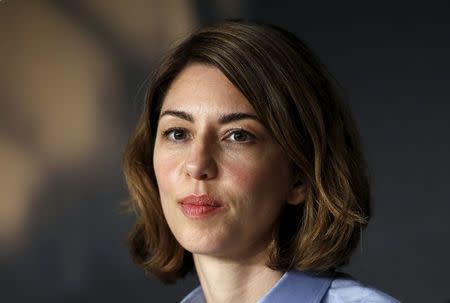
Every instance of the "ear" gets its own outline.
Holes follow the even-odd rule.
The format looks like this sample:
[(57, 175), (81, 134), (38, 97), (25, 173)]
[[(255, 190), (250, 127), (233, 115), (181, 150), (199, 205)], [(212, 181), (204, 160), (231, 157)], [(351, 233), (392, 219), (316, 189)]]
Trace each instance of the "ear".
[(287, 203), (293, 205), (298, 205), (304, 202), (306, 197), (306, 183), (301, 180), (298, 180), (298, 181), (294, 183), (291, 189), (288, 194), (287, 199)]

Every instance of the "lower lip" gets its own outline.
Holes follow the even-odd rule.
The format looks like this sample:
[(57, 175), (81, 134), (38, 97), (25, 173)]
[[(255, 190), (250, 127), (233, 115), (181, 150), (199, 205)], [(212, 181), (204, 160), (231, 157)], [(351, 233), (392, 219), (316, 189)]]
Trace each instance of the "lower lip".
[(181, 209), (185, 216), (189, 217), (190, 218), (197, 219), (207, 217), (217, 213), (218, 212), (222, 211), (224, 208), (221, 206), (200, 205), (186, 204), (180, 204)]

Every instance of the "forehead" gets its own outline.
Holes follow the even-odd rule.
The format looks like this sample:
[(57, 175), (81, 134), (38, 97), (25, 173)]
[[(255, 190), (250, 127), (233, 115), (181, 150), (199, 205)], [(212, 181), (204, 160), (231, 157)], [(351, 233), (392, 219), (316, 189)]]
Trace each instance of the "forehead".
[(226, 77), (219, 69), (213, 66), (197, 63), (193, 63), (184, 68), (174, 80), (170, 86), (163, 101), (162, 110), (171, 109), (184, 110), (192, 112), (216, 112), (221, 113), (228, 112), (243, 111), (251, 113), (255, 113), (254, 109), (244, 96)]

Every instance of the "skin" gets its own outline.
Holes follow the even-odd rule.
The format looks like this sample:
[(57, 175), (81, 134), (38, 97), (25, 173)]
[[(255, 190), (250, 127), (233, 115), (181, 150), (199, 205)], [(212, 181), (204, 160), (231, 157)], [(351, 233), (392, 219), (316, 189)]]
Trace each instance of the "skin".
[[(184, 248), (193, 253), (195, 265), (208, 302), (230, 302), (239, 298), (238, 302), (254, 302), (272, 287), (283, 273), (270, 270), (265, 264), (267, 260), (266, 250), (271, 240), (271, 231), (286, 202), (294, 204), (303, 202), (305, 189), (290, 175), (289, 162), (278, 143), (258, 120), (252, 106), (242, 94), (217, 68), (201, 64), (190, 64), (182, 71), (172, 83), (163, 102), (156, 138), (153, 162), (164, 214), (170, 228), (177, 240)], [(208, 194), (223, 204), (223, 210), (201, 219), (193, 219), (185, 216), (177, 203), (181, 198), (192, 194), (197, 195)], [(220, 121), (222, 116), (235, 113), (245, 113), (231, 121)]]

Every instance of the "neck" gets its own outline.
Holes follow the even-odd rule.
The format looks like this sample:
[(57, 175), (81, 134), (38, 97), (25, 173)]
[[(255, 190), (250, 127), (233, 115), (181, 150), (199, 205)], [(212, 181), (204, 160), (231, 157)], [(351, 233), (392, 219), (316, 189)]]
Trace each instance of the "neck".
[(255, 302), (267, 293), (281, 277), (283, 273), (269, 268), (265, 265), (266, 261), (265, 254), (256, 255), (250, 259), (237, 261), (227, 260), (210, 256), (194, 254), (194, 262), (207, 303), (224, 303), (235, 302), (246, 303)]

